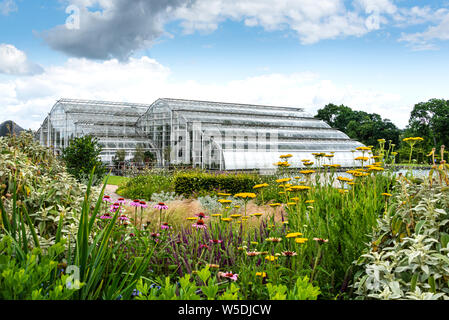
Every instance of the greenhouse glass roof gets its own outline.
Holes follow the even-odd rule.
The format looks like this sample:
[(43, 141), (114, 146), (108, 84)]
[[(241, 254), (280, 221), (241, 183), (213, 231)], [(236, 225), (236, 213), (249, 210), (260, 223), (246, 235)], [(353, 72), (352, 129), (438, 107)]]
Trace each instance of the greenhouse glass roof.
[(282, 154), (289, 153), (297, 157), (295, 167), (302, 167), (301, 159), (311, 157), (313, 152), (334, 152), (336, 163), (349, 166), (353, 165), (354, 149), (362, 144), (352, 140), (344, 133), (332, 128), (325, 122), (315, 118), (301, 108), (218, 102), (165, 98), (161, 98), (150, 104), (143, 104), (87, 100), (61, 99), (56, 102), (36, 135), (44, 145), (53, 145), (57, 149), (63, 149), (73, 137), (89, 134), (96, 136), (104, 148), (104, 161), (110, 161), (117, 150), (126, 149), (129, 159), (138, 145), (156, 154), (160, 167), (175, 164), (191, 165), (195, 167), (223, 169), (241, 169), (272, 168)]

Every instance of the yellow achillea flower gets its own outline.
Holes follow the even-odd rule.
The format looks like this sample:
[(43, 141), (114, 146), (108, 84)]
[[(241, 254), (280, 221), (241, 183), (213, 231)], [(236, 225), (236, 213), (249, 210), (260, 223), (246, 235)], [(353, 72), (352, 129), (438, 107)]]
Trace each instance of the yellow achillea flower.
[(276, 182), (279, 183), (288, 182), (292, 179), (290, 178), (283, 178), (281, 179), (277, 179)]
[(186, 220), (196, 220), (199, 218), (197, 217), (187, 217)]
[(328, 158), (331, 158), (335, 156), (332, 154), (325, 154), (324, 156)]
[(295, 238), (303, 235), (302, 233), (298, 232), (291, 232), (293, 233), (289, 233), (284, 237), (289, 238)]
[(295, 201), (299, 201), (301, 199), (298, 197), (292, 197), (291, 200)]
[(314, 200), (306, 200), (305, 203), (313, 203), (316, 201)]
[(300, 173), (303, 174), (308, 175), (316, 172), (314, 171), (316, 170), (301, 170)]
[(368, 159), (370, 158), (366, 157), (358, 156), (360, 157), (356, 157), (355, 160), (366, 161), (370, 160)]
[(262, 183), (264, 184), (258, 184), (253, 187), (253, 189), (256, 189), (265, 187), (270, 186), (266, 183)]
[(217, 193), (217, 195), (222, 196), (229, 196), (232, 194), (224, 193)]
[(302, 185), (300, 186), (296, 185), (298, 186), (293, 186), (290, 188), (296, 191), (304, 191), (309, 190), (312, 188), (308, 186), (302, 186)]
[(390, 197), (393, 195), (389, 193), (382, 193), (381, 195), (385, 196)]
[(407, 137), (409, 138), (405, 138), (402, 140), (406, 142), (411, 141), (421, 141), (425, 140), (421, 137)]
[(285, 154), (287, 155), (281, 155), (280, 158), (282, 159), (286, 158), (290, 158), (294, 155), (290, 154)]
[(269, 204), (269, 206), (273, 207), (280, 206), (282, 205), (279, 203), (271, 203), (273, 204)]
[(282, 240), (282, 238), (270, 237), (268, 238), (266, 238), (265, 241), (270, 242), (281, 242)]
[(375, 166), (373, 166), (369, 168), (369, 171), (384, 171), (384, 168)]
[(278, 259), (278, 257), (271, 255), (267, 255), (266, 257), (265, 255), (265, 260), (272, 261), (274, 261)]
[(220, 217), (223, 215), (219, 213), (217, 214), (211, 214), (212, 217)]
[(217, 264), (208, 264), (207, 266), (211, 269), (218, 269), (220, 266)]
[(242, 216), (241, 214), (233, 214), (229, 216), (234, 219), (238, 218)]
[(296, 238), (295, 241), (296, 243), (301, 244), (302, 244), (308, 241), (308, 239), (306, 238)]
[(288, 167), (291, 165), (286, 161), (282, 162), (277, 162), (273, 164), (280, 167)]
[(250, 215), (258, 217), (263, 215), (263, 213), (254, 213), (250, 214)]
[(253, 241), (249, 242), (253, 245), (257, 245), (259, 243), (255, 241)]
[(266, 272), (256, 272), (256, 277), (260, 277), (265, 278), (266, 276)]
[(247, 198), (255, 198), (256, 196), (256, 194), (254, 193), (237, 193), (239, 194), (235, 194), (234, 197)]
[(344, 194), (350, 192), (346, 189), (338, 189), (338, 191), (340, 194)]
[(304, 162), (309, 162), (312, 160), (306, 159), (304, 159), (300, 161)]
[(298, 176), (293, 177), (296, 179), (300, 179), (302, 177)]
[(310, 166), (314, 164), (314, 162), (313, 161), (310, 161), (302, 163), (307, 166)]
[(287, 219), (286, 221), (281, 222), (284, 224), (288, 224), (288, 223)]
[(294, 202), (288, 202), (287, 205), (295, 205), (298, 203)]
[(371, 147), (360, 146), (362, 147), (357, 147), (356, 150), (367, 151), (371, 150)]
[(233, 201), (226, 199), (218, 199), (218, 202), (223, 203), (230, 203)]
[(338, 175), (337, 180), (345, 182), (351, 182), (354, 180), (346, 177), (340, 176), (339, 176)]
[(231, 222), (232, 220), (232, 218), (222, 218), (221, 221), (227, 222)]
[(342, 166), (339, 164), (331, 164), (330, 167), (334, 168), (338, 168)]
[(234, 208), (238, 208), (236, 209), (240, 208), (240, 205), (235, 205)]

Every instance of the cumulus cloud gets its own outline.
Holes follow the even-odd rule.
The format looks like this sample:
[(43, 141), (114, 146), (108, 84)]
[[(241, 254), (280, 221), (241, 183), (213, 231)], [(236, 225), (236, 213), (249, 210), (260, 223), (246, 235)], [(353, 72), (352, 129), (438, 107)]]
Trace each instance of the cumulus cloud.
[(25, 53), (14, 46), (9, 44), (0, 44), (0, 73), (12, 75), (31, 75), (40, 73), (44, 70), (40, 66), (30, 61)]
[(18, 10), (18, 8), (14, 0), (4, 0), (0, 2), (0, 14), (5, 15), (9, 15), (9, 13), (14, 12)]
[(412, 33), (411, 34), (403, 33), (402, 34), (399, 40), (405, 42), (415, 50), (423, 50), (438, 49), (435, 43), (435, 39), (436, 40), (444, 41), (449, 40), (449, 10), (439, 11), (444, 14), (439, 20), (433, 19), (436, 20), (437, 24), (433, 26), (429, 26), (426, 30), (422, 32)]
[[(124, 61), (137, 50), (148, 48), (155, 39), (164, 33), (163, 26), (174, 7), (188, 0), (135, 0), (131, 1), (125, 0), (70, 0), (67, 3), (77, 10), (69, 11), (68, 24), (60, 25), (50, 30), (45, 31), (41, 35), (46, 42), (51, 48), (65, 53), (71, 56), (105, 60), (115, 58)], [(72, 16), (80, 25), (72, 23)]]
[(68, 12), (78, 23), (75, 28), (69, 27), (67, 23), (41, 33), (42, 37), (50, 47), (74, 57), (83, 57), (91, 59), (107, 60), (113, 58), (125, 61), (137, 51), (151, 47), (159, 37), (165, 34), (164, 27), (169, 22), (178, 21), (186, 34), (190, 34), (195, 32), (208, 33), (215, 31), (222, 22), (229, 20), (241, 22), (248, 27), (261, 27), (268, 31), (281, 30), (293, 31), (303, 45), (313, 44), (326, 39), (336, 39), (350, 36), (360, 37), (390, 24), (400, 27), (441, 19), (447, 10), (443, 8), (434, 10), (428, 6), (400, 7), (391, 0), (275, 0), (132, 0), (66, 0), (64, 2), (77, 10)]
[(229, 19), (237, 21), (242, 21), (249, 27), (260, 26), (269, 31), (282, 30), (288, 28), (296, 32), (302, 44), (312, 44), (324, 39), (332, 39), (345, 36), (360, 36), (370, 31), (365, 25), (365, 18), (360, 16), (358, 12), (348, 10), (342, 0), (305, 0), (301, 1), (291, 0), (280, 0), (276, 1), (264, 0), (255, 1), (251, 0), (199, 0), (182, 6), (174, 11), (174, 16), (180, 20), (185, 32), (190, 33), (197, 31), (210, 32), (215, 30), (220, 22)]
[(358, 110), (377, 113), (403, 127), (408, 123), (403, 114), (410, 112), (411, 105), (406, 103), (400, 95), (393, 93), (386, 93), (340, 85), (332, 81), (323, 78), (318, 74), (310, 72), (303, 72), (287, 74), (271, 73), (220, 83), (203, 83), (196, 81), (176, 81), (168, 68), (145, 56), (140, 58), (131, 58), (124, 64), (115, 59), (101, 62), (71, 57), (64, 65), (48, 67), (42, 74), (10, 80), (0, 80), (0, 105), (3, 111), (0, 115), (0, 122), (11, 118), (24, 128), (37, 129), (56, 101), (61, 98), (70, 98), (133, 102), (149, 104), (162, 97), (244, 103), (297, 107), (303, 107), (308, 113), (313, 114), (328, 103), (344, 104)]

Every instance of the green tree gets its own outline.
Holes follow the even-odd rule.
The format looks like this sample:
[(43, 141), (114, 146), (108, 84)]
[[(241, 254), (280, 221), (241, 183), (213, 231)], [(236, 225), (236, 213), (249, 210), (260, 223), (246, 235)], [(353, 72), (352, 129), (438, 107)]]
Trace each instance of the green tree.
[(139, 163), (144, 162), (145, 156), (145, 151), (141, 144), (137, 144), (134, 153), (133, 162)]
[(114, 154), (113, 163), (116, 168), (119, 164), (124, 162), (125, 160), (126, 155), (125, 150), (121, 149), (119, 149), (118, 151), (117, 149), (115, 156)]
[(415, 104), (410, 116), (409, 123), (406, 129), (408, 136), (419, 136), (425, 139), (422, 145), (426, 145), (429, 152), (432, 147), (438, 148), (442, 145), (449, 145), (449, 100), (439, 99), (431, 99), (428, 101)]
[(342, 105), (338, 106), (334, 104), (328, 104), (323, 108), (318, 110), (317, 114), (315, 117), (328, 123), (331, 127), (339, 130), (345, 133), (351, 138), (367, 145), (377, 145), (377, 140), (380, 139), (391, 140), (391, 143), (398, 145), (401, 132), (390, 120), (381, 118), (381, 116), (375, 113), (369, 113), (362, 111), (356, 111), (346, 106)]
[(100, 158), (100, 155), (102, 148), (98, 141), (98, 139), (90, 135), (88, 135), (81, 137), (77, 137), (69, 141), (69, 146), (62, 151), (61, 159), (65, 162), (68, 172), (75, 176), (78, 181), (86, 182), (91, 173), (92, 170), (95, 166), (94, 184), (101, 182), (106, 172), (106, 169)]

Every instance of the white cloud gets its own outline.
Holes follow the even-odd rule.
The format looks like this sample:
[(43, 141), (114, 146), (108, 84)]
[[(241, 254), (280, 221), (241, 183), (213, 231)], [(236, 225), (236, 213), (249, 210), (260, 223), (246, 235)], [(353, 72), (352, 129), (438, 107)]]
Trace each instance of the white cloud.
[(40, 66), (29, 61), (26, 54), (22, 51), (18, 49), (14, 46), (9, 44), (0, 44), (0, 73), (3, 73), (13, 75), (30, 75), (39, 73), (43, 71), (43, 70)]
[(14, 0), (4, 0), (0, 2), (0, 14), (5, 15), (9, 15), (9, 13), (14, 12), (18, 10), (17, 6)]
[(237, 1), (223, 0), (198, 0), (193, 3), (182, 6), (174, 10), (174, 17), (180, 20), (185, 32), (190, 33), (197, 31), (208, 32), (214, 31), (220, 23), (228, 19), (244, 22), (247, 27), (260, 26), (269, 31), (278, 30), (289, 28), (295, 31), (303, 44), (312, 44), (324, 39), (332, 39), (345, 36), (362, 36), (371, 30), (365, 26), (366, 17), (360, 16), (358, 12), (347, 10), (342, 0), (305, 0), (301, 1), (293, 0), (280, 0), (276, 1), (266, 0), (241, 0)]
[(430, 26), (424, 31), (410, 34), (403, 33), (398, 41), (403, 41), (408, 43), (414, 50), (424, 50), (435, 49), (437, 48), (434, 42), (436, 40), (444, 41), (449, 40), (449, 10), (446, 10), (436, 25)]
[(61, 98), (71, 98), (122, 101), (150, 104), (158, 98), (166, 97), (216, 101), (299, 107), (303, 107), (311, 115), (328, 103), (344, 104), (354, 109), (377, 113), (402, 127), (406, 125), (409, 118), (403, 116), (411, 111), (411, 105), (404, 102), (400, 95), (393, 93), (385, 93), (348, 86), (343, 86), (322, 78), (318, 74), (307, 72), (284, 74), (271, 73), (222, 83), (202, 83), (195, 81), (177, 81), (173, 79), (170, 70), (147, 56), (138, 59), (132, 58), (124, 64), (116, 60), (98, 62), (77, 58), (69, 59), (63, 66), (55, 66), (47, 68), (44, 73), (28, 77), (21, 77), (14, 80), (0, 80), (0, 105), (4, 112), (0, 113), (0, 122), (11, 118), (24, 128), (37, 129), (56, 101)]

